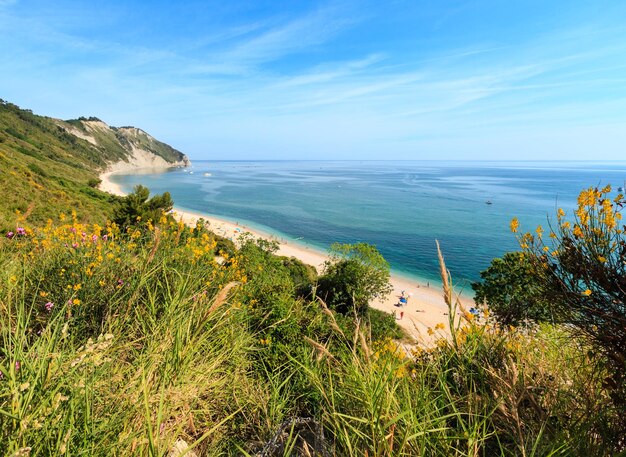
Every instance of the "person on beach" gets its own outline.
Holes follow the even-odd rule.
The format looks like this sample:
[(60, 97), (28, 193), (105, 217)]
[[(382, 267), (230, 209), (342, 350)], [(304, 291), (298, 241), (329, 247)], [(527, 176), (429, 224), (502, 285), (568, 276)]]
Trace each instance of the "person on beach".
[(402, 320), (403, 319), (404, 311), (401, 311), (400, 314), (400, 320)]

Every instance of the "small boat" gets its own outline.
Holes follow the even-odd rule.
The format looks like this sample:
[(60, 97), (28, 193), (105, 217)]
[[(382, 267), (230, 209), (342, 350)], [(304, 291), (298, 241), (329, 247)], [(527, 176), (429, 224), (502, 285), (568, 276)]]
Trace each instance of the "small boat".
[(617, 189), (619, 192), (623, 192), (624, 191), (624, 187), (620, 187), (622, 186), (618, 187)]
[(492, 205), (492, 202), (489, 200), (488, 199), (485, 203), (488, 205)]
[(191, 171), (190, 170), (189, 174), (193, 174), (195, 172)]
[(204, 175), (205, 177), (209, 177), (213, 175), (212, 174), (207, 172), (205, 172)]

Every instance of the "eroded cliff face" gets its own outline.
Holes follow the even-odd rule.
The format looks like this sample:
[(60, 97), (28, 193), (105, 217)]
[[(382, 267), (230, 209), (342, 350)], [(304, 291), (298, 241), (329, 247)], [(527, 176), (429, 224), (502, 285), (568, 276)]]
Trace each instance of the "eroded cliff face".
[(60, 127), (76, 137), (86, 141), (95, 149), (102, 153), (107, 164), (106, 171), (114, 172), (134, 168), (163, 168), (179, 166), (189, 166), (191, 163), (186, 155), (170, 146), (158, 140), (143, 130), (135, 127), (113, 127), (98, 119), (93, 117), (67, 121), (58, 121)]

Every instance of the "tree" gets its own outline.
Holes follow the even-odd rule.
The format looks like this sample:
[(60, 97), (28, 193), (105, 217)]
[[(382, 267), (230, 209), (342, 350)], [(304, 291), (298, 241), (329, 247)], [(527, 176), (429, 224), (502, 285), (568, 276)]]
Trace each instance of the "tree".
[(150, 220), (153, 222), (158, 222), (164, 212), (169, 212), (173, 207), (173, 202), (168, 192), (149, 198), (150, 194), (149, 189), (141, 185), (137, 185), (132, 193), (124, 197), (114, 211), (112, 220), (121, 227), (126, 227), (146, 222)]
[[(546, 298), (553, 307), (554, 315), (577, 330), (589, 340), (600, 354), (610, 375), (606, 380), (606, 384), (616, 405), (623, 407), (626, 402), (626, 226), (621, 222), (623, 209), (626, 201), (621, 193), (611, 198), (611, 185), (602, 189), (590, 188), (580, 193), (573, 220), (567, 220), (565, 211), (558, 209), (556, 225), (550, 229), (549, 237), (543, 237), (543, 227), (538, 227), (534, 234), (528, 233), (519, 236), (520, 245), (541, 275), (537, 276), (545, 290)], [(517, 232), (519, 224), (516, 218), (511, 223), (511, 230)]]
[(364, 315), (367, 311), (371, 300), (388, 294), (392, 289), (389, 283), (390, 273), (390, 268), (388, 263), (374, 246), (366, 243), (348, 244), (334, 243), (331, 247), (329, 260), (325, 262), (324, 271), (318, 282), (317, 294), (339, 312), (345, 314), (354, 310), (360, 315)]
[(475, 303), (479, 304), (486, 304), (489, 310), (500, 323), (506, 325), (517, 325), (530, 321), (540, 322), (545, 321), (554, 321), (551, 307), (545, 298), (545, 294), (538, 276), (542, 273), (536, 269), (534, 264), (527, 254), (520, 252), (511, 252), (506, 254), (501, 258), (493, 259), (490, 266), (480, 273), (482, 281), (472, 283), (472, 288), (475, 292)]

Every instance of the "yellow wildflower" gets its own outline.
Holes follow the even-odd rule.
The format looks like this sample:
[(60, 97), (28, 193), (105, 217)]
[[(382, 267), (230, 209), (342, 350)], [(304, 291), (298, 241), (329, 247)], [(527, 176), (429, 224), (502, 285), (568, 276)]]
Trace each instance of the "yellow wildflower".
[(72, 300), (72, 304), (75, 305), (80, 305), (81, 301), (77, 298), (76, 298)]
[(583, 233), (580, 227), (581, 226), (576, 225), (574, 228), (573, 233), (576, 237), (581, 238), (583, 237)]
[(582, 291), (582, 295), (586, 296), (590, 296), (592, 293), (593, 292), (589, 289), (586, 289), (583, 293)]
[(511, 220), (510, 224), (510, 228), (511, 232), (515, 233), (518, 231), (519, 225), (519, 220), (515, 217)]

